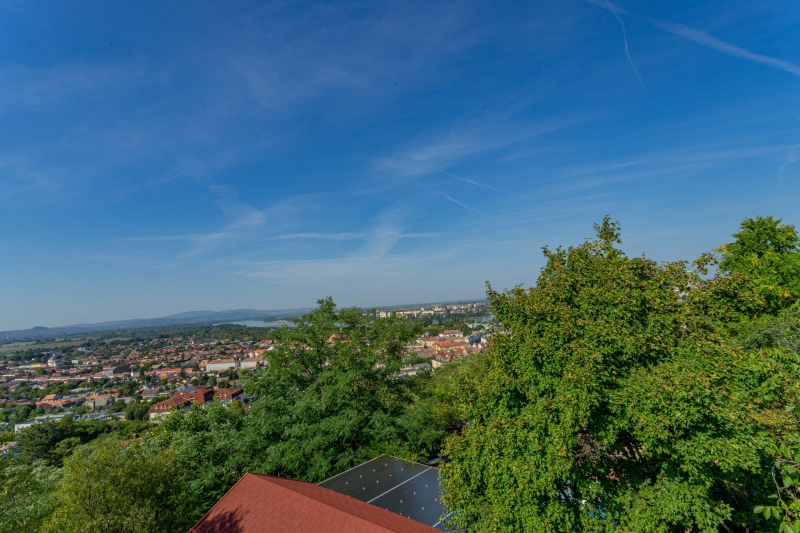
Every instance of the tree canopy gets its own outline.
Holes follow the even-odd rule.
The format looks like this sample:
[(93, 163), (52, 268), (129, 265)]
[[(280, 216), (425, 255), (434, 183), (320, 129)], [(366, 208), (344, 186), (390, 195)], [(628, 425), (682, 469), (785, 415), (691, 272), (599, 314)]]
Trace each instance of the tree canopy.
[(547, 262), (534, 288), (497, 292), (489, 288), (488, 297), (505, 331), (483, 357), (483, 379), (470, 388), (459, 388), (470, 429), (447, 440), (446, 451), (452, 461), (442, 467), (445, 503), (455, 512), (454, 523), (473, 531), (710, 531), (723, 524), (731, 530), (751, 531), (765, 524), (752, 510), (769, 490), (770, 440), (757, 420), (764, 412), (756, 402), (757, 379), (743, 350), (731, 344), (715, 324), (724, 301), (739, 297), (728, 293), (724, 272), (707, 281), (682, 262), (661, 264), (643, 257), (628, 258), (616, 245), (620, 243), (619, 228), (607, 218), (597, 228), (597, 238), (576, 247), (544, 251)]
[(758, 216), (754, 218), (747, 218), (741, 224), (740, 231), (733, 235), (736, 241), (719, 247), (720, 259), (719, 265), (721, 270), (728, 273), (737, 272), (748, 276), (752, 281), (757, 292), (765, 301), (766, 311), (774, 313), (790, 305), (797, 303), (800, 298), (800, 240), (794, 227), (790, 225), (782, 224), (780, 219)]
[(266, 473), (288, 476), (311, 481), (319, 481), (382, 453), (412, 454), (416, 451), (404, 447), (403, 413), (412, 402), (418, 379), (399, 377), (407, 344), (421, 332), (421, 327), (400, 318), (379, 319), (356, 308), (337, 309), (331, 298), (319, 300), (319, 307), (303, 317), (293, 328), (284, 327), (276, 331), (276, 349), (268, 353), (266, 369), (245, 378), (245, 387), (258, 398), (252, 409), (251, 437), (268, 444), (260, 470)]
[(126, 443), (112, 436), (99, 439), (78, 449), (65, 462), (63, 475), (56, 486), (54, 497), (54, 511), (45, 529), (66, 533), (91, 531), (101, 533), (148, 533), (158, 531), (177, 531), (191, 527), (192, 523), (186, 523), (181, 519), (187, 514), (180, 512), (185, 502), (181, 497), (180, 483), (181, 477), (173, 454), (158, 447), (138, 442)]

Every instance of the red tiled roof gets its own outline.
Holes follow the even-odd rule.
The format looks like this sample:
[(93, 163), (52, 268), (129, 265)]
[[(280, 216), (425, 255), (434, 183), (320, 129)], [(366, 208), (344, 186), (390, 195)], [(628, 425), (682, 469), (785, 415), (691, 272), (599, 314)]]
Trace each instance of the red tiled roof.
[(427, 533), (437, 531), (431, 527), (383, 509), (310, 483), (262, 475), (246, 473), (189, 533), (265, 533), (269, 532), (326, 533)]
[(186, 406), (190, 404), (188, 400), (180, 398), (170, 398), (170, 399), (159, 402), (151, 406), (148, 413), (155, 413), (168, 412), (174, 409), (178, 409)]
[(237, 396), (243, 394), (243, 389), (239, 387), (232, 387), (228, 388), (219, 388), (215, 390), (216, 394), (218, 398), (223, 400), (228, 399), (232, 399)]
[(444, 341), (435, 343), (434, 344), (440, 348), (446, 348), (455, 347), (468, 346), (469, 344), (463, 341)]

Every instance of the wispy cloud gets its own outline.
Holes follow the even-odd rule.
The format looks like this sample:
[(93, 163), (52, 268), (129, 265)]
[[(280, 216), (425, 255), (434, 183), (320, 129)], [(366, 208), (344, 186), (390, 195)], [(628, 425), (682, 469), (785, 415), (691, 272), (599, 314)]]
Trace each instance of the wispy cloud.
[(782, 178), (785, 174), (787, 167), (791, 164), (796, 163), (797, 159), (794, 151), (789, 151), (787, 154), (786, 162), (782, 163), (777, 172), (778, 176)]
[(63, 104), (66, 98), (79, 99), (89, 94), (93, 95), (93, 99), (99, 97), (107, 97), (112, 93), (127, 92), (144, 82), (160, 76), (157, 72), (144, 68), (143, 64), (130, 63), (123, 65), (85, 64), (72, 63), (47, 68), (17, 65), (13, 66), (0, 66), (0, 114), (41, 109), (51, 106)]
[(354, 240), (366, 238), (368, 234), (364, 233), (354, 232), (330, 233), (323, 233), (314, 232), (310, 233), (290, 233), (276, 236), (275, 238), (281, 240), (297, 239), (299, 240), (312, 239), (337, 241)]
[(446, 193), (441, 193), (443, 197), (444, 197), (449, 201), (466, 209), (481, 213), (482, 214), (486, 214), (485, 212), (478, 209), (470, 206), (454, 198)]
[(637, 79), (645, 92), (646, 94), (648, 91), (641, 77), (630, 53), (625, 25), (623, 19), (618, 14), (611, 3), (607, 0), (605, 1), (610, 11), (619, 22), (621, 27), (624, 44), (624, 51)]
[(442, 173), (450, 167), (471, 157), (497, 151), (517, 145), (538, 137), (592, 120), (594, 117), (584, 114), (547, 119), (542, 119), (538, 125), (533, 126), (516, 124), (507, 117), (491, 114), (461, 126), (454, 126), (445, 133), (437, 135), (431, 132), (427, 132), (410, 141), (405, 148), (388, 157), (379, 158), (374, 165), (374, 170), (379, 173), (401, 178), (413, 178), (435, 173)]
[[(430, 5), (423, 9), (404, 9), (387, 5), (364, 10), (359, 20), (351, 20), (351, 7), (344, 5), (309, 6), (302, 11), (303, 15), (286, 19), (279, 13), (264, 14), (263, 9), (252, 10), (240, 19), (232, 35), (226, 35), (230, 55), (221, 55), (222, 62), (233, 69), (234, 75), (240, 77), (260, 105), (274, 111), (284, 111), (288, 106), (311, 100), (336, 91), (383, 97), (387, 91), (372, 91), (374, 87), (391, 79), (405, 78), (423, 68), (470, 47), (481, 39), (483, 32), (469, 15), (469, 6), (453, 10)], [(253, 45), (251, 37), (264, 31), (266, 25), (270, 37)]]
[(204, 187), (216, 196), (215, 205), (228, 221), (215, 231), (186, 233), (169, 235), (139, 236), (117, 239), (124, 242), (161, 243), (187, 242), (184, 248), (169, 246), (167, 253), (172, 259), (183, 260), (203, 256), (212, 257), (221, 250), (268, 239), (290, 238), (290, 234), (284, 232), (295, 224), (299, 216), (306, 216), (316, 208), (316, 202), (306, 195), (284, 197), (280, 201), (263, 208), (258, 208), (240, 200), (238, 191), (230, 185), (221, 185), (200, 174), (190, 176), (198, 186)]
[[(275, 239), (282, 240), (328, 240), (335, 241), (362, 240), (370, 237), (370, 233), (360, 232), (323, 233), (314, 232), (308, 233), (289, 233), (276, 236)], [(436, 236), (436, 233), (402, 233), (397, 235), (401, 238), (426, 238)]]
[[(646, 22), (657, 28), (689, 40), (706, 47), (734, 57), (776, 68), (800, 76), (800, 65), (784, 60), (752, 52), (738, 46), (728, 43), (699, 30), (682, 25), (635, 15), (625, 9), (606, 0), (583, 0), (599, 7), (609, 10), (622, 22), (617, 13), (630, 15)], [(627, 51), (627, 38), (626, 40), (626, 53)]]
[(395, 254), (355, 255), (337, 258), (269, 261), (249, 263), (235, 273), (242, 276), (286, 282), (294, 285), (313, 284), (331, 289), (330, 283), (334, 281), (351, 280), (366, 284), (366, 286), (376, 286), (376, 282), (397, 285), (399, 280), (414, 279), (438, 264), (446, 264), (459, 254), (460, 250), (452, 248), (433, 254)]
[(335, 252), (336, 256), (317, 259), (287, 259), (260, 261), (249, 261), (235, 273), (248, 277), (283, 280), (300, 283), (307, 283), (311, 280), (316, 283), (348, 279), (389, 279), (393, 276), (407, 277), (422, 271), (444, 256), (451, 257), (451, 250), (436, 249), (438, 255), (427, 253), (419, 254), (411, 250), (397, 251), (396, 247), (402, 239), (424, 239), (436, 237), (437, 233), (425, 232), (406, 232), (406, 219), (409, 213), (395, 208), (374, 219), (375, 225), (367, 231), (361, 232), (330, 234), (313, 232), (313, 233), (282, 234), (279, 239), (290, 239), (296, 237), (313, 239), (318, 238), (334, 240), (359, 239), (365, 241), (358, 248)]
[(496, 187), (470, 179), (457, 176), (451, 173), (445, 172), (444, 174), (448, 176), (458, 180), (472, 185), (478, 187), (503, 193), (514, 194), (510, 191)]
[(734, 57), (766, 65), (775, 68), (800, 76), (800, 66), (791, 62), (752, 52), (732, 44), (720, 40), (708, 34), (692, 28), (681, 25), (652, 20), (651, 23), (656, 27), (663, 30), (685, 38), (708, 48), (713, 49)]

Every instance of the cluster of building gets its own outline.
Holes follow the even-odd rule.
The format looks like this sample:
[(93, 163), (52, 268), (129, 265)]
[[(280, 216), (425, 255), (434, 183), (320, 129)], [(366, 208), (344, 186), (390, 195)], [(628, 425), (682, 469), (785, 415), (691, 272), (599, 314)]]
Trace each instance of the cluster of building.
[[(121, 416), (107, 412), (113, 404), (133, 402), (136, 395), (149, 402), (167, 395), (171, 398), (152, 405), (148, 417), (155, 422), (173, 409), (185, 409), (196, 403), (201, 404), (217, 399), (225, 401), (246, 400), (237, 375), (239, 370), (253, 370), (265, 364), (265, 353), (275, 348), (272, 341), (224, 341), (178, 337), (137, 342), (78, 347), (68, 350), (43, 353), (37, 358), (39, 362), (27, 363), (0, 358), (0, 394), (5, 391), (5, 397), (0, 397), (0, 408), (16, 405), (28, 405), (53, 414), (27, 421), (28, 425), (40, 423), (65, 410), (74, 411), (82, 406), (83, 417), (96, 418), (101, 414)], [(465, 336), (461, 331), (450, 330), (433, 337), (422, 335), (408, 346), (408, 353), (429, 360), (425, 363), (410, 364), (402, 368), (402, 375), (410, 376), (485, 350), (491, 343), (484, 331)], [(453, 310), (474, 309), (485, 303), (451, 304)], [(440, 312), (444, 307), (434, 306), (405, 312)], [(217, 388), (207, 385), (222, 379), (228, 380), (228, 386)], [(21, 387), (29, 387), (23, 397), (11, 394)], [(126, 382), (133, 382), (134, 386), (120, 386)]]
[(59, 422), (65, 417), (69, 416), (76, 421), (87, 421), (102, 422), (114, 419), (124, 419), (124, 413), (111, 413), (106, 411), (102, 412), (81, 414), (77, 414), (68, 411), (66, 412), (41, 415), (21, 423), (14, 424), (14, 431), (19, 432), (29, 427), (47, 422)]
[[(184, 408), (194, 403), (204, 403), (215, 398), (225, 401), (244, 399), (238, 376), (238, 370), (255, 369), (264, 363), (263, 354), (272, 348), (272, 342), (232, 341), (227, 342), (179, 337), (109, 345), (86, 346), (40, 353), (32, 362), (22, 362), (6, 358), (0, 360), (0, 409), (17, 409), (25, 405), (46, 414), (13, 426), (19, 429), (67, 415), (77, 419), (102, 419), (125, 416), (110, 410), (120, 411), (119, 401), (129, 405), (138, 396), (148, 403), (168, 395), (175, 408)], [(161, 406), (150, 411), (149, 418), (154, 421), (161, 417), (165, 407)], [(230, 385), (222, 388), (204, 387), (208, 384), (225, 379)], [(205, 392), (199, 395), (189, 392), (194, 387)]]
[[(0, 386), (12, 392), (22, 385), (36, 389), (45, 389), (49, 386), (67, 383), (82, 384), (91, 388), (98, 383), (116, 382), (136, 380), (146, 384), (169, 384), (175, 387), (201, 377), (206, 378), (230, 371), (256, 368), (263, 363), (263, 353), (271, 348), (271, 341), (256, 343), (250, 341), (232, 342), (221, 342), (213, 340), (195, 340), (177, 337), (138, 342), (127, 345), (102, 345), (95, 347), (76, 347), (67, 352), (57, 351), (44, 353), (38, 358), (47, 362), (23, 363), (7, 359), (0, 359)], [(68, 403), (74, 398), (61, 398), (57, 405)]]
[(236, 401), (240, 401), (244, 402), (248, 399), (241, 387), (220, 388), (216, 388), (201, 386), (192, 386), (175, 391), (169, 399), (155, 404), (150, 407), (148, 414), (151, 421), (157, 421), (164, 417), (174, 410), (184, 410), (189, 409), (192, 405), (197, 404), (201, 406), (216, 399), (225, 402)]
[(490, 308), (488, 303), (484, 301), (469, 302), (446, 304), (437, 304), (415, 307), (406, 307), (394, 309), (385, 309), (377, 312), (377, 316), (384, 318), (392, 316), (403, 316), (409, 318), (417, 318), (425, 316), (438, 315), (445, 315), (449, 313), (474, 314), (488, 314)]
[[(57, 422), (66, 416), (70, 416), (77, 421), (106, 421), (112, 418), (123, 419), (125, 415), (121, 412), (113, 413), (108, 411), (107, 407), (117, 401), (121, 401), (127, 404), (134, 401), (134, 397), (115, 394), (113, 390), (100, 393), (92, 393), (80, 392), (66, 396), (55, 394), (47, 395), (40, 401), (32, 402), (40, 407), (58, 405), (70, 409), (62, 412), (42, 415), (20, 423), (14, 424), (14, 431), (18, 432), (28, 427), (50, 421)], [(244, 393), (243, 389), (237, 386), (222, 388), (217, 388), (202, 386), (190, 386), (174, 391), (169, 399), (153, 404), (148, 411), (148, 418), (155, 423), (175, 409), (187, 409), (196, 404), (202, 405), (217, 400), (225, 402), (238, 401), (245, 402), (249, 399)], [(92, 411), (78, 415), (72, 408), (82, 405), (89, 407)], [(147, 389), (141, 389), (136, 392), (141, 395)]]
[(484, 332), (478, 332), (472, 335), (466, 336), (460, 331), (443, 331), (439, 336), (431, 337), (420, 337), (409, 347), (410, 351), (421, 357), (430, 358), (432, 366), (436, 368), (457, 358), (483, 352), (492, 343)]

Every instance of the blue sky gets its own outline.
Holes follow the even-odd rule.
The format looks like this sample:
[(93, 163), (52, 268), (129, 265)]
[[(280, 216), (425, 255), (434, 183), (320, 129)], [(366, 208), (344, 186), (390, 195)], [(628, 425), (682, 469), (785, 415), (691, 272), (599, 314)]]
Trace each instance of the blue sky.
[(154, 316), (199, 309), (306, 307), (328, 294), (340, 304), (367, 306), (483, 297), (485, 279), (498, 288), (533, 284), (543, 263), (540, 247), (575, 244), (592, 235), (592, 225), (608, 213), (622, 224), (625, 251), (662, 260), (692, 259), (727, 240), (744, 217), (771, 214), (800, 225), (800, 8), (795, 1), (638, 1), (566, 0), (562, 2), (81, 2), (0, 1), (0, 330)]

